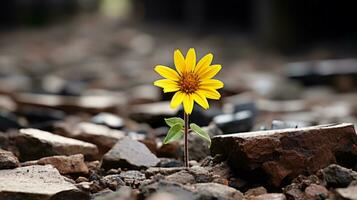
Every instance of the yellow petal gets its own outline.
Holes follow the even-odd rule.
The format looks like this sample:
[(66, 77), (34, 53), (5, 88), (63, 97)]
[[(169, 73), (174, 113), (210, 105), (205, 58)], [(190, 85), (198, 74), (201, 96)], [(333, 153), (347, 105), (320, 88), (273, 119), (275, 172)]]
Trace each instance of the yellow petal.
[(155, 71), (159, 74), (165, 78), (176, 81), (179, 80), (179, 77), (178, 73), (174, 70), (168, 67), (160, 65), (158, 65), (155, 67)]
[(171, 92), (178, 91), (179, 89), (179, 87), (176, 82), (168, 79), (160, 79), (162, 80), (158, 80), (154, 82), (154, 85), (159, 87), (163, 88), (165, 93), (167, 92)]
[(203, 79), (210, 79), (216, 75), (221, 69), (222, 68), (221, 65), (213, 65), (207, 68), (201, 73), (199, 75), (200, 78)]
[(175, 108), (181, 104), (185, 96), (182, 92), (178, 91), (179, 92), (176, 92), (172, 98), (170, 105), (171, 108)]
[(202, 80), (202, 82), (200, 84), (200, 88), (205, 88), (218, 89), (223, 87), (224, 86), (223, 82), (219, 81), (221, 80), (211, 79), (205, 79), (207, 80)]
[(184, 72), (186, 67), (184, 66), (186, 66), (184, 57), (181, 52), (181, 51), (177, 49), (176, 51), (175, 49), (174, 56), (174, 62), (176, 69), (181, 76), (183, 72)]
[(217, 100), (220, 99), (221, 96), (219, 92), (214, 89), (201, 89), (195, 92), (205, 96), (206, 98), (213, 99)]
[(163, 92), (164, 90), (164, 93), (172, 92), (175, 92), (179, 90), (179, 88), (177, 87), (166, 87), (168, 88), (164, 88)]
[(183, 105), (185, 113), (189, 115), (190, 114), (192, 113), (193, 107), (193, 102), (194, 104), (193, 100), (192, 95), (188, 94), (186, 94), (183, 100)]
[(196, 64), (196, 54), (194, 48), (190, 48), (188, 52), (187, 53), (185, 63), (186, 61), (186, 71), (193, 71)]
[(201, 93), (196, 93), (198, 92), (192, 94), (193, 96), (193, 98), (195, 101), (196, 102), (202, 107), (205, 109), (208, 109), (209, 107), (208, 101), (207, 100), (205, 96), (200, 94)]
[(206, 55), (199, 61), (194, 70), (194, 72), (199, 74), (201, 71), (211, 65), (211, 63), (213, 59), (213, 54), (210, 53)]

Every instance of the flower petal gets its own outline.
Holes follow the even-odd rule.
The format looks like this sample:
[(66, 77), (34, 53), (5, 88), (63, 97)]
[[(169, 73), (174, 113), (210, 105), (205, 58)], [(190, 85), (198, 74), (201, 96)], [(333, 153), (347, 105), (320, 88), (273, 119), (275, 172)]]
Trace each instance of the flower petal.
[(158, 80), (154, 82), (154, 85), (159, 87), (163, 88), (165, 93), (167, 92), (171, 92), (178, 91), (179, 89), (179, 87), (176, 82), (168, 79), (160, 79), (162, 80)]
[(206, 55), (199, 61), (194, 70), (195, 73), (199, 74), (202, 70), (208, 68), (206, 67), (210, 66), (213, 59), (213, 54), (210, 53)]
[(190, 48), (188, 52), (187, 53), (185, 62), (186, 64), (186, 71), (193, 71), (196, 64), (196, 54), (194, 48)]
[(179, 92), (176, 92), (172, 98), (170, 105), (171, 108), (175, 108), (181, 104), (185, 96), (182, 92), (178, 91)]
[(215, 79), (205, 79), (207, 80), (202, 80), (200, 84), (200, 88), (218, 89), (223, 87), (224, 85), (222, 81)]
[(192, 95), (188, 94), (186, 94), (183, 100), (183, 105), (185, 113), (189, 115), (190, 114), (192, 113), (193, 107), (194, 102), (193, 101)]
[(159, 74), (165, 78), (176, 81), (179, 80), (179, 76), (177, 72), (174, 70), (168, 67), (160, 65), (157, 65), (154, 70)]
[(220, 94), (217, 90), (213, 89), (201, 89), (195, 92), (205, 96), (207, 98), (216, 100), (220, 99), (221, 95)]
[(221, 65), (213, 65), (207, 68), (206, 69), (206, 70), (199, 74), (199, 77), (202, 79), (210, 79), (216, 75), (221, 69), (222, 68)]
[(174, 55), (174, 62), (176, 69), (181, 76), (182, 74), (185, 70), (186, 66), (185, 59), (180, 50), (176, 49), (178, 50), (175, 50)]
[(208, 101), (207, 100), (205, 96), (200, 94), (201, 93), (194, 92), (196, 93), (191, 94), (193, 95), (193, 98), (197, 104), (198, 104), (205, 109), (208, 109), (209, 107)]

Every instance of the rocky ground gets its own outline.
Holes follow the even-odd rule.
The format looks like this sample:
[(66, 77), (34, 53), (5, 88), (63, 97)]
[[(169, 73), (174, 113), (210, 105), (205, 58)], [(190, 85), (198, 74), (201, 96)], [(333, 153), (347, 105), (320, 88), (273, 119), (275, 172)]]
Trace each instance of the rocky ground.
[[(170, 27), (144, 25), (138, 27), (92, 18), (86, 18), (38, 30), (20, 30), (0, 34), (0, 200), (22, 199), (29, 200), (65, 199), (124, 200), (148, 199), (153, 200), (202, 200), (211, 199), (234, 200), (247, 199), (254, 200), (313, 199), (357, 199), (357, 140), (355, 126), (357, 121), (356, 68), (356, 59), (328, 60), (336, 51), (314, 51), (301, 56), (315, 62), (293, 62), (288, 58), (275, 53), (263, 53), (241, 37), (229, 35), (195, 35)], [(183, 150), (182, 141), (163, 145), (162, 141), (168, 131), (163, 118), (182, 115), (182, 109), (171, 110), (168, 105), (171, 96), (152, 86), (152, 81), (159, 77), (152, 70), (156, 64), (172, 65), (172, 53), (175, 48), (186, 48), (194, 46), (202, 55), (210, 49), (215, 55), (215, 62), (223, 64), (223, 69), (218, 78), (225, 82), (220, 101), (210, 102), (211, 108), (206, 112), (196, 106), (190, 120), (203, 126), (213, 138), (210, 149), (202, 139), (189, 135), (190, 168), (184, 168), (182, 162)]]

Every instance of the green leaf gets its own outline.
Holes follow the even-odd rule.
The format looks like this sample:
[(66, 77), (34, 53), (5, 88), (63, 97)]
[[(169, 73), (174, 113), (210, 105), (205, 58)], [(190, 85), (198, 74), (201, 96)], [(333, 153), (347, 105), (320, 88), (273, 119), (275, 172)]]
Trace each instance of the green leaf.
[(191, 130), (194, 131), (195, 135), (196, 134), (205, 140), (208, 141), (209, 145), (210, 148), (211, 142), (211, 141), (210, 137), (206, 131), (205, 131), (200, 127), (196, 124), (195, 123), (191, 123), (190, 126)]
[(172, 142), (176, 140), (178, 140), (183, 136), (182, 125), (180, 124), (176, 124), (170, 128), (167, 135), (164, 140), (164, 144), (166, 144)]
[(171, 117), (173, 118), (165, 118), (165, 121), (168, 126), (172, 127), (177, 124), (180, 124), (183, 128), (184, 124), (184, 120), (180, 118), (176, 117)]

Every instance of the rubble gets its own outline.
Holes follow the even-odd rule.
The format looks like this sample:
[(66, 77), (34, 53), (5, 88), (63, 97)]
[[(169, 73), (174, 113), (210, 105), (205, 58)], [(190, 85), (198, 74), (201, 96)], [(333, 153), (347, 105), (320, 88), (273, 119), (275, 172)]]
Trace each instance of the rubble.
[(84, 156), (81, 154), (75, 154), (77, 155), (65, 156), (60, 156), (44, 157), (38, 160), (33, 161), (29, 161), (22, 163), (21, 162), (21, 166), (38, 165), (47, 165), (49, 164), (53, 166), (62, 174), (88, 174), (88, 168), (86, 164), (84, 162)]
[(145, 168), (155, 166), (161, 161), (153, 154), (150, 151), (145, 145), (137, 141), (131, 139), (126, 137), (117, 142), (114, 146), (109, 152), (104, 155), (103, 160), (102, 167), (106, 169), (113, 168), (123, 167), (130, 168)]
[(18, 159), (12, 152), (8, 151), (7, 151), (0, 149), (0, 169), (9, 169), (18, 167), (20, 164)]
[(16, 146), (19, 150), (20, 154), (20, 160), (25, 161), (39, 159), (46, 156), (61, 155), (67, 155), (82, 154), (85, 156), (95, 156), (98, 152), (98, 148), (93, 144), (69, 138), (64, 137), (47, 132), (35, 129), (20, 129), (19, 133), (11, 138)]

